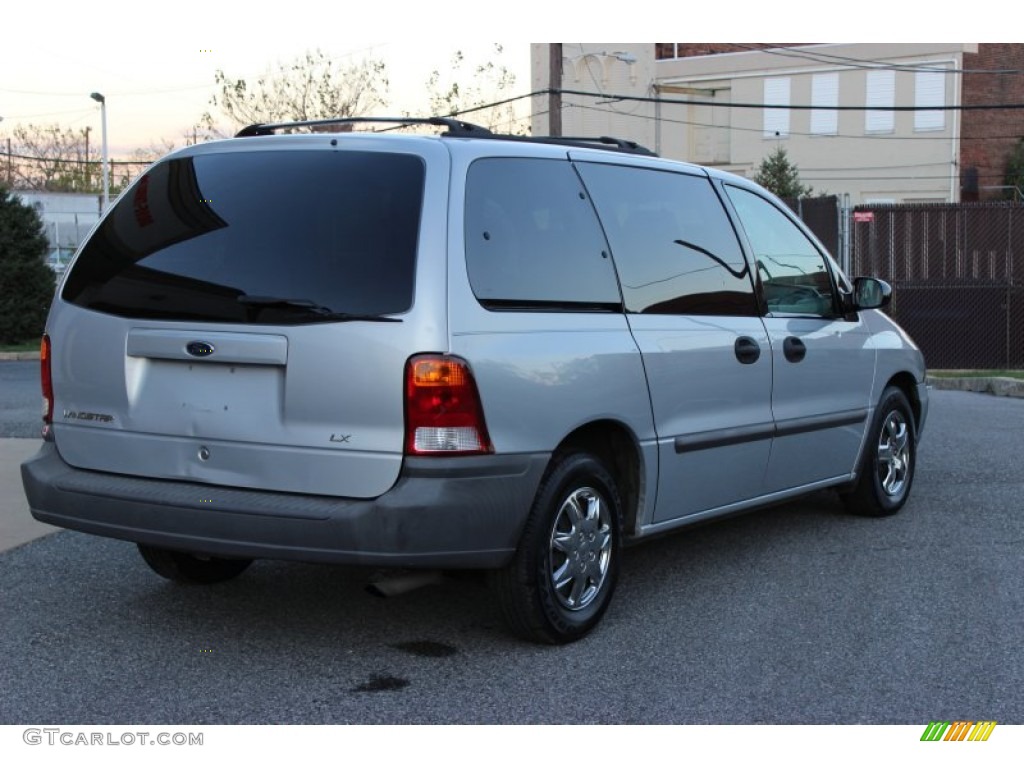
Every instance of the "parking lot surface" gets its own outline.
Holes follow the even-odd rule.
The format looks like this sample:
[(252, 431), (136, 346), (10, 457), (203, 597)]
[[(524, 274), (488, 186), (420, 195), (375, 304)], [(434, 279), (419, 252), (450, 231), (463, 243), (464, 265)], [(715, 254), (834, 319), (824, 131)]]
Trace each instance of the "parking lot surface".
[(591, 637), (567, 647), (536, 647), (507, 637), (482, 581), (467, 576), (384, 600), (364, 590), (374, 572), (362, 569), (261, 561), (232, 583), (185, 589), (150, 573), (131, 544), (69, 532), (56, 533), (0, 554), (0, 723), (922, 723), (960, 719), (1024, 723), (1024, 524), (1020, 501), (1024, 496), (1024, 400), (935, 390), (911, 501), (897, 517), (875, 520), (849, 517), (830, 492), (675, 535), (626, 551), (619, 590), (608, 616)]

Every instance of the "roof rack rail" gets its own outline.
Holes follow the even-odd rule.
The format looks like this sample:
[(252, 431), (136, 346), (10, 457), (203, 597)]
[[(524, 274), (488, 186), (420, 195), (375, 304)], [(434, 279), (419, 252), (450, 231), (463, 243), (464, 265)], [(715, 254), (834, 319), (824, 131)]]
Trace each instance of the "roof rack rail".
[(657, 153), (633, 141), (614, 138), (606, 136), (594, 137), (538, 136), (523, 136), (522, 135), (491, 134), (480, 138), (499, 140), (552, 144), (581, 148), (597, 148), (608, 151), (615, 151), (646, 156), (657, 157)]
[(621, 139), (607, 136), (591, 137), (579, 136), (581, 137), (542, 137), (545, 138), (555, 138), (562, 141), (607, 144), (623, 150), (655, 154), (635, 141)]
[(633, 141), (606, 136), (588, 137), (542, 136), (524, 136), (495, 133), (484, 127), (451, 117), (339, 117), (324, 119), (253, 124), (240, 130), (235, 137), (269, 136), (282, 129), (375, 123), (391, 124), (396, 126), (415, 125), (430, 125), (447, 127), (442, 137), (474, 138), (555, 144), (583, 148), (594, 148), (596, 144), (603, 149), (650, 156), (657, 156), (655, 152)]
[(402, 125), (426, 124), (447, 127), (447, 131), (442, 135), (463, 137), (468, 136), (492, 136), (491, 131), (481, 126), (449, 117), (431, 117), (427, 118), (409, 117), (338, 117), (333, 118), (272, 123), (259, 123), (247, 126), (237, 133), (235, 137), (245, 137), (273, 135), (275, 131), (286, 128), (311, 127), (363, 123), (384, 123)]

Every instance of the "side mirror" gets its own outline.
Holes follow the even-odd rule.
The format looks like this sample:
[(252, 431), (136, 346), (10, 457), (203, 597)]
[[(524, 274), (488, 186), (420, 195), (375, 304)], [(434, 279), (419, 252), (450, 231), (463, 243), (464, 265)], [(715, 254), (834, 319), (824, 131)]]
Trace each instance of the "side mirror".
[(892, 295), (892, 288), (887, 282), (871, 277), (859, 277), (854, 280), (853, 301), (854, 309), (877, 309), (885, 307), (890, 303)]

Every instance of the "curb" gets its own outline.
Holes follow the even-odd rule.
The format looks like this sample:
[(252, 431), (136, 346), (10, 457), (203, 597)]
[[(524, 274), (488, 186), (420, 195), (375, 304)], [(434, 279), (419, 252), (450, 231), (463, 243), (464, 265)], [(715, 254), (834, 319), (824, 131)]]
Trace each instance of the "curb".
[(40, 358), (40, 354), (37, 350), (30, 352), (0, 352), (0, 361), (29, 361), (34, 360), (38, 361)]
[(1024, 380), (1006, 377), (972, 377), (952, 378), (927, 376), (927, 384), (934, 389), (943, 390), (952, 390), (985, 393), (1000, 396), (1024, 398)]

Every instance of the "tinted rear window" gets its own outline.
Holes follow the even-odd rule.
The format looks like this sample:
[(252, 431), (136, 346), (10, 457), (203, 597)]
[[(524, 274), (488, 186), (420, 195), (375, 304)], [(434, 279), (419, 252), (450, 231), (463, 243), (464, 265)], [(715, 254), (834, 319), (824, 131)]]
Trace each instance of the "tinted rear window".
[[(65, 286), (62, 297), (81, 306), (122, 316), (170, 319), (262, 323), (297, 323), (315, 320), (325, 312), (380, 314), (406, 311), (412, 304), (414, 269), (425, 171), (422, 159), (411, 155), (324, 150), (234, 152), (168, 160), (153, 167), (120, 202), (85, 246)], [(286, 300), (276, 306), (268, 298)]]

